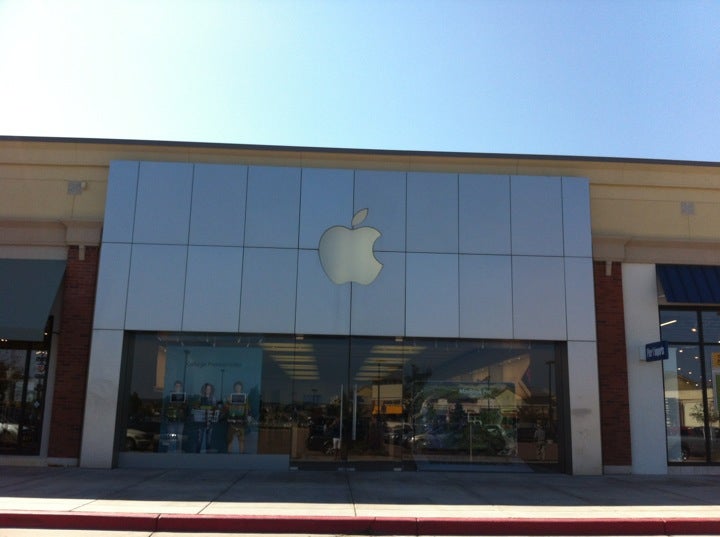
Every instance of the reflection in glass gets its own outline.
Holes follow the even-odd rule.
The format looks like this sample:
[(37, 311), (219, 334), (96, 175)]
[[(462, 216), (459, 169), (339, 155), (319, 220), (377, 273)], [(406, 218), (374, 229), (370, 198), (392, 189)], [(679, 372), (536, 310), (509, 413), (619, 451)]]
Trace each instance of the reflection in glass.
[(717, 310), (699, 309), (667, 309), (660, 310), (661, 337), (670, 342), (669, 357), (663, 364), (664, 376), (668, 461), (674, 463), (696, 463), (716, 462), (720, 460), (720, 423), (718, 413), (718, 395), (717, 387), (720, 382), (720, 317)]
[(664, 361), (665, 401), (666, 417), (668, 460), (674, 462), (691, 461), (705, 461), (706, 454), (703, 431), (703, 404), (701, 383), (702, 379), (701, 364), (699, 358), (699, 346), (670, 345), (669, 350), (669, 358)]
[(660, 310), (660, 317), (661, 339), (668, 341), (693, 343), (699, 341), (699, 336), (697, 315), (697, 311), (681, 310)]
[(705, 342), (720, 344), (720, 311), (701, 311), (702, 319), (703, 338)]
[(43, 347), (48, 343), (16, 343), (3, 341), (0, 351), (0, 454), (15, 454), (38, 455), (40, 450), (49, 350), (37, 348)]
[(559, 462), (556, 369), (555, 347), (552, 343), (490, 342), (458, 341), (437, 343), (411, 361), (412, 422), (415, 434), (410, 445), (414, 460), (421, 464), (456, 462), (479, 464), (495, 463), (510, 464), (531, 463), (544, 465)]
[(292, 466), (313, 468), (328, 465), (376, 468), (386, 464), (396, 468), (444, 464), (556, 467), (560, 459), (558, 426), (563, 386), (558, 384), (556, 344), (549, 342), (515, 342), (444, 339), (305, 336), (170, 334), (132, 334), (128, 340), (131, 358), (124, 450), (205, 455), (288, 454)]
[[(709, 440), (710, 458), (712, 462), (720, 462), (720, 410), (719, 406), (720, 396), (720, 344), (714, 344), (705, 346), (705, 366), (706, 374), (705, 391), (707, 398), (707, 432), (709, 435)], [(714, 333), (711, 340), (716, 341), (714, 337)]]

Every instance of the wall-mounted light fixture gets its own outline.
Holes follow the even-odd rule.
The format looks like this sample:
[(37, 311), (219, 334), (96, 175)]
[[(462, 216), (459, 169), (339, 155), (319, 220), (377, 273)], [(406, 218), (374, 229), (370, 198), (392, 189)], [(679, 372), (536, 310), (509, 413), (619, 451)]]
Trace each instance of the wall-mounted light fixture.
[(67, 194), (75, 196), (75, 195), (79, 195), (89, 187), (87, 181), (69, 181), (67, 185)]

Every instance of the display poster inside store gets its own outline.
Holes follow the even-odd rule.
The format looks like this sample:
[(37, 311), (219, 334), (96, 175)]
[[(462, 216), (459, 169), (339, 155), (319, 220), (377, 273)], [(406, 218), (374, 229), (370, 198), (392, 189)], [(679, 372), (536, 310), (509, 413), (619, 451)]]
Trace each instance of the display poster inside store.
[(425, 449), (446, 450), (470, 449), (475, 452), (485, 452), (491, 454), (514, 451), (517, 404), (514, 383), (486, 382), (451, 382), (429, 382), (417, 385), (413, 408), (416, 433), (420, 431)]
[(172, 346), (167, 348), (165, 368), (160, 451), (170, 452), (251, 454), (257, 452), (262, 358), (262, 350), (257, 348)]

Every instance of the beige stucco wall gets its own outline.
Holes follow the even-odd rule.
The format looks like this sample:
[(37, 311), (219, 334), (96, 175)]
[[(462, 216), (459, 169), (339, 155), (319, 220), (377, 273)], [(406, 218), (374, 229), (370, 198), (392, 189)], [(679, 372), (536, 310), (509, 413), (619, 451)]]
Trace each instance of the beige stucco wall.
[[(720, 237), (720, 165), (588, 159), (468, 156), (443, 154), (318, 150), (263, 149), (214, 145), (106, 142), (82, 142), (0, 139), (0, 228), (30, 224), (56, 230), (79, 224), (101, 224), (103, 216), (109, 161), (120, 160), (237, 163), (348, 168), (392, 169), (422, 171), (449, 171), (498, 174), (578, 176), (590, 178), (592, 222), (596, 258), (616, 261), (633, 260), (640, 248), (646, 256), (661, 255), (665, 247), (676, 253), (680, 246), (699, 252), (698, 262), (714, 262)], [(78, 194), (69, 193), (68, 184), (75, 181), (84, 183), (85, 188)], [(52, 243), (55, 239), (46, 233), (47, 238), (35, 239)], [(0, 243), (14, 240), (8, 232)], [(676, 255), (689, 263), (686, 252)]]

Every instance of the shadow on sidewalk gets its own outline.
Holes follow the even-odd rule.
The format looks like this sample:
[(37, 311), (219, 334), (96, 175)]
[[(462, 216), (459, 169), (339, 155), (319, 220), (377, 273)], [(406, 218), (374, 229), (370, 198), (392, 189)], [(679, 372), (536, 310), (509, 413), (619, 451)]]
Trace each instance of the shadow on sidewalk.
[(28, 498), (187, 502), (219, 502), (289, 504), (447, 505), (538, 506), (697, 506), (720, 505), (720, 476), (577, 476), (523, 473), (513, 474), (450, 472), (417, 472), (255, 471), (112, 469), (4, 467), (0, 469), (0, 497)]

